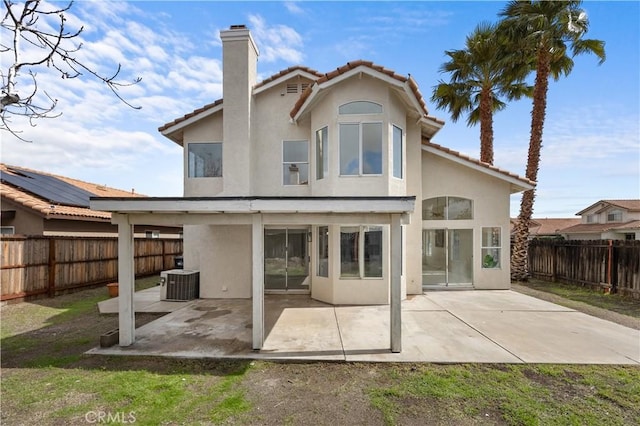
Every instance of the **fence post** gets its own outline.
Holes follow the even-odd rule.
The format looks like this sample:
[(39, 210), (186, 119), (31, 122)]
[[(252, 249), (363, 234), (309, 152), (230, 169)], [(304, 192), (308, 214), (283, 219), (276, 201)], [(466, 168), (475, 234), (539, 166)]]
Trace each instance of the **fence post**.
[(54, 238), (49, 238), (48, 274), (48, 297), (55, 297), (55, 281), (56, 277), (55, 273), (56, 267), (56, 242)]
[(557, 256), (558, 246), (555, 241), (552, 244), (552, 263), (551, 278), (551, 282), (556, 282), (556, 276), (557, 260)]

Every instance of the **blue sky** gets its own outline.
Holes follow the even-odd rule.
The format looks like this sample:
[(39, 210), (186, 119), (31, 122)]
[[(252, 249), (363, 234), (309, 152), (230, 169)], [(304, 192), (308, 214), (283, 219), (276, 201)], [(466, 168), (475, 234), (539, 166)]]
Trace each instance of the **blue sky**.
[[(70, 9), (69, 26), (83, 25), (81, 58), (107, 75), (121, 62), (123, 79), (142, 77), (142, 83), (122, 91), (123, 96), (143, 109), (131, 110), (93, 79), (62, 80), (45, 68), (37, 69), (39, 85), (58, 101), (59, 118), (39, 121), (36, 127), (14, 120), (30, 143), (25, 143), (2, 131), (1, 162), (68, 176), (153, 196), (182, 196), (181, 148), (159, 134), (156, 128), (222, 96), (221, 49), (218, 33), (233, 24), (247, 24), (261, 53), (257, 66), (260, 80), (292, 65), (304, 65), (324, 73), (354, 59), (367, 59), (404, 75), (411, 74), (418, 83), (430, 113), (447, 123), (433, 141), (476, 158), (479, 154), (479, 127), (468, 128), (464, 119), (454, 123), (445, 111), (436, 109), (428, 99), (439, 79), (449, 79), (437, 71), (445, 60), (444, 51), (463, 48), (465, 38), (481, 20), (495, 22), (505, 2), (422, 1), (418, 2), (277, 2), (137, 1), (131, 2), (79, 1)], [(607, 61), (598, 67), (595, 56), (577, 57), (571, 76), (550, 84), (546, 122), (534, 217), (569, 217), (598, 200), (640, 198), (640, 2), (583, 2), (591, 23), (587, 37), (606, 41)], [(516, 101), (495, 116), (495, 165), (524, 176), (529, 135), (531, 100)], [(520, 195), (512, 196), (511, 215), (518, 215)], [(2, 55), (2, 66), (5, 70), (8, 59)]]

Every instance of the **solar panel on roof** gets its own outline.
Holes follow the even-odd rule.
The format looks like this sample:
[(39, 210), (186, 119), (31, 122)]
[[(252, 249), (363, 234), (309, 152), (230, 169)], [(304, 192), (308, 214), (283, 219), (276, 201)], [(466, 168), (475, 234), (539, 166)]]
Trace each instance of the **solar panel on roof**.
[(95, 196), (90, 192), (72, 185), (52, 176), (42, 174), (18, 169), (7, 168), (11, 173), (0, 171), (0, 179), (4, 182), (20, 188), (52, 203), (80, 207), (89, 207), (90, 197)]

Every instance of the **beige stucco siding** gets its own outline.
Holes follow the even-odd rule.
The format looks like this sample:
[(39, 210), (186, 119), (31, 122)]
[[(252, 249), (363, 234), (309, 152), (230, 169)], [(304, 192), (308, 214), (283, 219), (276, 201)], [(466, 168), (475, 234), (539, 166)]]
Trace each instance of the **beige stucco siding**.
[[(473, 220), (435, 220), (422, 222), (422, 228), (473, 229), (473, 284), (476, 289), (508, 289), (510, 285), (509, 262), (509, 197), (510, 191), (508, 183), (492, 176), (429, 153), (422, 152), (423, 188), (423, 199), (442, 196), (453, 196), (467, 198), (473, 200)], [(482, 227), (501, 227), (501, 249), (500, 268), (484, 269), (481, 264)]]
[(405, 271), (404, 278), (407, 294), (422, 294), (422, 215), (423, 175), (425, 171), (422, 161), (421, 136), (419, 126), (415, 123), (408, 126), (408, 131), (406, 137), (406, 175), (407, 195), (416, 195), (415, 209), (411, 216), (411, 220), (409, 224), (405, 226), (405, 238), (403, 239), (405, 248)]
[(301, 123), (295, 124), (290, 121), (289, 112), (299, 97), (300, 93), (287, 93), (286, 83), (297, 84), (298, 90), (301, 82), (309, 83), (309, 80), (294, 78), (256, 95), (252, 113), (254, 119), (252, 124), (251, 163), (253, 172), (252, 185), (252, 195), (275, 196), (309, 196), (311, 191), (309, 185), (283, 185), (283, 141), (303, 140), (307, 141), (309, 152), (308, 160), (310, 160), (312, 145), (310, 140), (311, 134), (310, 128)]
[[(405, 110), (386, 84), (365, 74), (361, 76), (355, 76), (336, 84), (329, 93), (322, 93), (311, 113), (311, 129), (314, 148), (312, 152), (312, 196), (349, 196), (353, 195), (368, 196), (404, 195), (404, 184), (400, 182), (389, 183), (396, 178), (390, 178), (391, 124), (398, 124), (405, 128)], [(382, 176), (340, 176), (340, 166), (339, 123), (360, 123), (362, 122), (379, 122), (383, 123), (382, 170)], [(329, 153), (329, 165), (328, 176), (320, 180), (315, 180), (316, 173), (315, 132), (328, 125)], [(338, 106), (353, 101), (369, 101), (381, 104), (383, 108), (383, 114), (370, 114), (338, 115)]]
[(200, 270), (200, 297), (205, 298), (251, 298), (252, 265), (251, 246), (251, 227), (244, 225), (225, 226), (215, 225), (192, 225), (184, 227), (184, 269)]

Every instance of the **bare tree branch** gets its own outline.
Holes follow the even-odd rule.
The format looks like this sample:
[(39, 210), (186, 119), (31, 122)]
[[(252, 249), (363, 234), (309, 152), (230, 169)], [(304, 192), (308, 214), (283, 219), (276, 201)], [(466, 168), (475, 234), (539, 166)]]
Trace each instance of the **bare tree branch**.
[[(119, 93), (119, 89), (137, 84), (142, 80), (138, 77), (129, 82), (118, 80), (122, 69), (121, 64), (117, 64), (115, 72), (110, 76), (103, 75), (76, 57), (76, 53), (82, 48), (82, 44), (72, 44), (73, 40), (80, 36), (85, 27), (72, 31), (67, 30), (65, 13), (71, 9), (73, 1), (60, 8), (46, 9), (41, 0), (28, 0), (21, 4), (12, 0), (2, 0), (5, 10), (0, 26), (3, 43), (0, 43), (0, 52), (11, 55), (12, 60), (7, 69), (0, 69), (2, 84), (0, 99), (0, 130), (6, 130), (22, 140), (25, 140), (18, 135), (22, 132), (13, 127), (11, 117), (28, 117), (30, 125), (35, 126), (37, 121), (42, 118), (54, 118), (60, 115), (53, 112), (57, 105), (57, 100), (51, 97), (46, 91), (42, 90), (47, 100), (45, 104), (37, 104), (42, 101), (42, 96), (38, 96), (39, 88), (34, 68), (45, 66), (58, 72), (63, 79), (71, 79), (88, 75), (104, 83), (121, 102), (134, 109), (142, 108), (133, 105)], [(32, 82), (32, 89), (28, 94), (18, 93), (18, 78), (23, 74), (30, 75)], [(55, 32), (38, 25), (40, 18), (57, 16)], [(41, 51), (41, 55), (34, 55), (34, 51)], [(29, 56), (25, 60), (27, 48)]]

